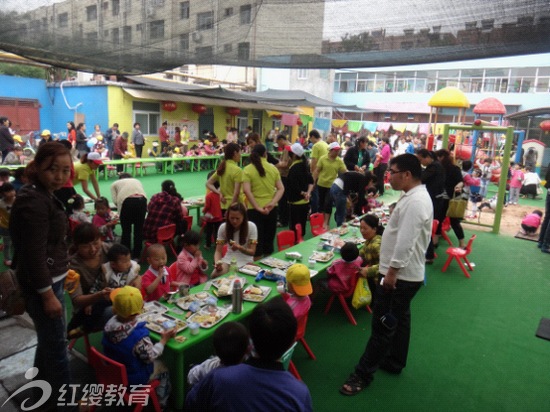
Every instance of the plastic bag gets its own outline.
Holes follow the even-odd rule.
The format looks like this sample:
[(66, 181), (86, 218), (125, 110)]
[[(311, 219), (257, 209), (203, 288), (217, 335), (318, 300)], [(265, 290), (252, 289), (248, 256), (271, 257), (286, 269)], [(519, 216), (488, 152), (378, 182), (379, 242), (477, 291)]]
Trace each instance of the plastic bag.
[(367, 278), (359, 277), (353, 294), (352, 301), (352, 305), (355, 309), (359, 309), (368, 305), (372, 302), (372, 295), (368, 285)]

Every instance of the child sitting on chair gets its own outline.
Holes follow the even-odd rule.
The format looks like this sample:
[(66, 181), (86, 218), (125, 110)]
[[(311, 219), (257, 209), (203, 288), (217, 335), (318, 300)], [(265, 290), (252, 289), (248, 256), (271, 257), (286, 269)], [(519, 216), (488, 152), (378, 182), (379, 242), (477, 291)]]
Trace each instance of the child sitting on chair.
[(107, 257), (108, 261), (102, 265), (102, 270), (104, 274), (107, 286), (114, 289), (128, 285), (141, 289), (140, 265), (138, 263), (131, 259), (131, 252), (127, 247), (121, 244), (116, 243), (111, 246), (107, 252)]
[(161, 338), (158, 343), (153, 344), (149, 336), (149, 331), (145, 326), (146, 322), (138, 322), (136, 318), (141, 313), (143, 305), (143, 299), (139, 290), (131, 286), (126, 286), (112, 291), (110, 296), (113, 304), (113, 310), (115, 314), (105, 325), (102, 343), (105, 355), (114, 360), (126, 366), (129, 386), (138, 385), (145, 385), (153, 380), (160, 380), (160, 385), (156, 387), (156, 393), (162, 408), (166, 407), (171, 388), (168, 369), (159, 359), (168, 340), (176, 335), (175, 329), (165, 330), (160, 334)]
[(216, 356), (211, 357), (200, 364), (191, 368), (188, 375), (188, 381), (191, 386), (198, 382), (211, 371), (216, 368), (230, 366), (240, 364), (248, 354), (249, 348), (249, 335), (247, 330), (241, 323), (235, 322), (226, 322), (219, 326), (215, 331), (213, 335), (213, 345)]
[(286, 283), (288, 292), (282, 292), (282, 297), (291, 308), (295, 317), (298, 319), (307, 314), (311, 306), (311, 300), (309, 296), (313, 292), (312, 288), (309, 269), (304, 264), (293, 264), (288, 269), (286, 275)]
[(167, 295), (170, 290), (170, 277), (166, 266), (167, 258), (165, 247), (160, 244), (152, 244), (147, 250), (147, 261), (150, 265), (147, 271), (142, 276), (142, 285), (141, 290), (143, 294), (145, 301), (154, 301), (158, 300), (162, 297)]
[(115, 226), (118, 224), (118, 216), (110, 210), (109, 201), (104, 197), (100, 197), (95, 200), (95, 206), (96, 214), (92, 217), (92, 222), (94, 226), (98, 227), (101, 234), (103, 242), (112, 242), (115, 240), (113, 228)]
[(533, 236), (535, 235), (539, 227), (540, 227), (543, 214), (543, 212), (539, 210), (535, 210), (531, 213), (526, 215), (523, 219), (521, 223), (521, 228), (520, 232), (522, 235)]
[(208, 263), (203, 257), (200, 248), (200, 237), (197, 232), (190, 230), (185, 233), (182, 239), (183, 248), (177, 258), (177, 269), (176, 276), (171, 279), (171, 285), (173, 289), (178, 289), (180, 285), (187, 285), (191, 287), (206, 282), (207, 278), (205, 272), (208, 268)]
[[(221, 206), (220, 194), (212, 191), (210, 191), (205, 198), (205, 204), (202, 211), (203, 212), (202, 221), (202, 226), (205, 228), (206, 236), (205, 246), (208, 250), (212, 244), (212, 238), (217, 235), (218, 230), (223, 220), (223, 216)], [(214, 186), (217, 190), (219, 187), (219, 182), (215, 180)], [(208, 175), (214, 174), (213, 172)]]
[(356, 244), (352, 242), (347, 242), (342, 246), (340, 251), (342, 258), (333, 262), (327, 271), (328, 280), (326, 285), (329, 290), (334, 293), (340, 293), (348, 291), (352, 278), (356, 276), (361, 269), (362, 259), (359, 255), (359, 250)]
[(88, 212), (85, 209), (85, 203), (83, 197), (78, 194), (74, 194), (67, 202), (72, 212), (69, 216), (69, 218), (77, 222), (82, 223), (91, 223), (91, 219)]

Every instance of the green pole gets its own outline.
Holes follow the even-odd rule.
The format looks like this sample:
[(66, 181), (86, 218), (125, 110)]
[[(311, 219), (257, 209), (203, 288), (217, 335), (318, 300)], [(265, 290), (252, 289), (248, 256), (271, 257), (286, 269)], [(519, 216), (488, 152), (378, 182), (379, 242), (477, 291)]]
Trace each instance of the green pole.
[(450, 130), (449, 124), (444, 124), (443, 133), (442, 148), (448, 149), (449, 133), (449, 128)]
[(504, 200), (506, 188), (507, 177), (510, 161), (511, 146), (512, 146), (514, 127), (508, 127), (506, 131), (506, 141), (503, 155), (501, 163), (501, 171), (499, 183), (498, 194), (497, 206), (495, 216), (493, 228), (493, 233), (497, 234), (499, 233), (502, 214), (504, 204)]

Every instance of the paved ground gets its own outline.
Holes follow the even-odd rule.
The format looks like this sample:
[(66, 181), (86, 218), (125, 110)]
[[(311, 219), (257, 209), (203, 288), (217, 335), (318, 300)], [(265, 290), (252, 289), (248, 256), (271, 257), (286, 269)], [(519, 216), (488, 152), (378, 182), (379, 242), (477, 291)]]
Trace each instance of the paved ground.
[[(20, 411), (19, 405), (26, 397), (25, 392), (11, 400), (3, 406), (2, 405), (11, 394), (28, 382), (24, 376), (26, 371), (33, 366), (33, 362), (36, 343), (36, 335), (34, 331), (32, 320), (25, 313), (24, 315), (0, 319), (0, 412)], [(95, 381), (94, 374), (84, 361), (69, 354), (73, 383), (87, 383)]]

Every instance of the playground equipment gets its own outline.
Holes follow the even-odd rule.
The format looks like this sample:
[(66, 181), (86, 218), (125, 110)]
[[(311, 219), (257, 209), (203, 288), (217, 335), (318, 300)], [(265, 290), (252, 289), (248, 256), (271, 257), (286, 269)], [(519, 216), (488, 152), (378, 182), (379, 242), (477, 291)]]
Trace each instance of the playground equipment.
[[(460, 123), (464, 122), (465, 114), (466, 110), (470, 107), (470, 104), (464, 93), (459, 89), (455, 87), (447, 87), (440, 90), (433, 95), (428, 102), (428, 106), (430, 106), (430, 112), (429, 123), (430, 129), (435, 133), (438, 120), (438, 115), (441, 108), (457, 108), (459, 109), (457, 122)], [(426, 145), (428, 150), (433, 150), (434, 138), (428, 140)]]
[[(451, 132), (456, 135), (459, 132), (468, 132), (472, 135), (475, 130), (480, 133), (505, 134), (504, 144), (502, 149), (503, 151), (501, 158), (501, 170), (509, 170), (510, 156), (514, 133), (513, 127), (492, 126), (488, 126), (480, 122), (478, 125), (445, 124), (443, 130), (443, 147), (447, 149), (449, 142), (449, 135)], [(507, 173), (502, 173), (498, 172), (498, 194), (497, 207), (495, 213), (495, 218), (492, 225), (470, 222), (465, 223), (491, 228), (493, 233), (497, 234), (499, 233), (506, 188)], [(474, 155), (476, 150), (469, 149)]]

